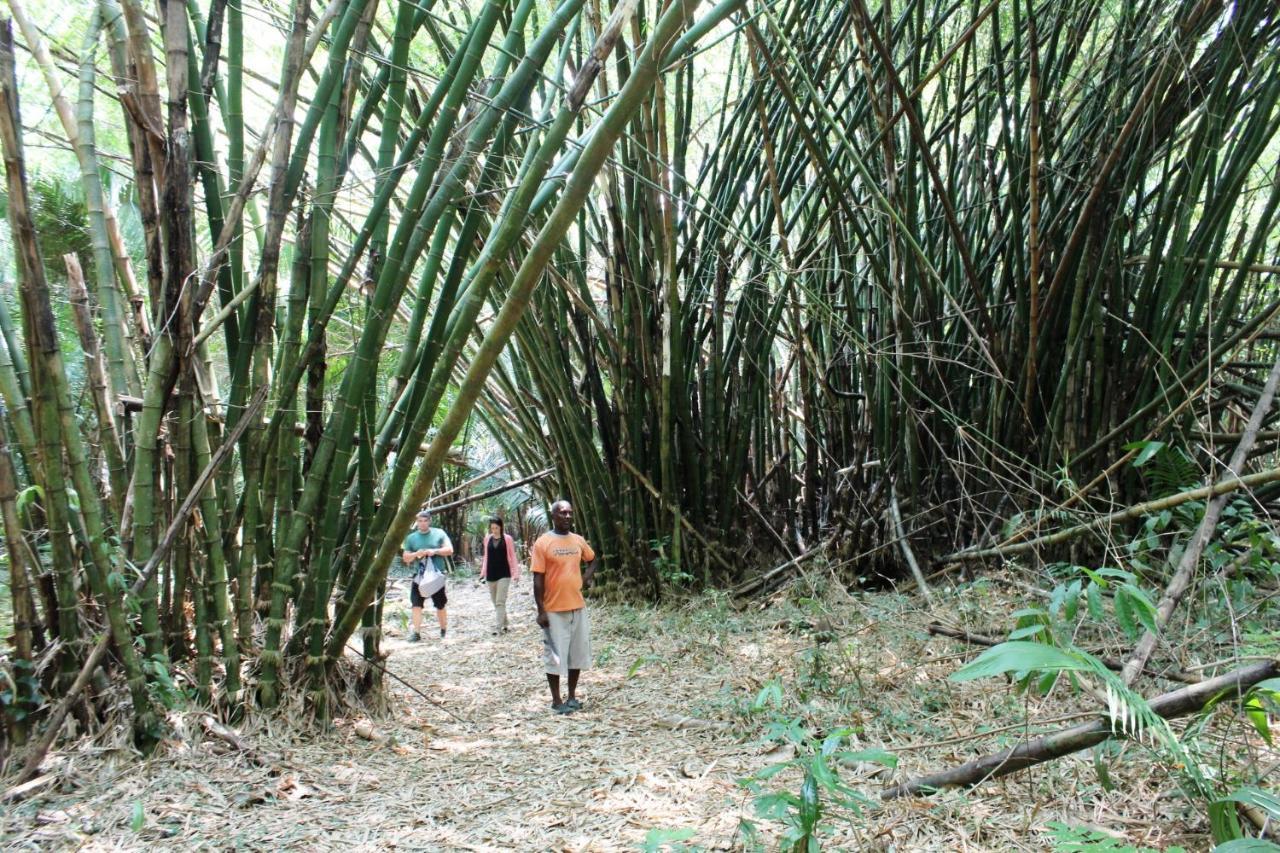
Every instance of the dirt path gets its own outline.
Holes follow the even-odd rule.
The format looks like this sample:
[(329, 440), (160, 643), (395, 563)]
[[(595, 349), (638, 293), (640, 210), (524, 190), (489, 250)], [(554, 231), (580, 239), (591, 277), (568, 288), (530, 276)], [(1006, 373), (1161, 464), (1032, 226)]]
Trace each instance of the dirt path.
[(390, 619), (388, 669), (439, 704), (424, 699), (391, 678), (394, 715), (374, 721), (378, 741), (357, 735), (369, 721), (339, 720), (332, 732), (309, 738), (259, 719), (241, 727), (259, 755), (221, 754), (222, 745), (198, 731), (198, 714), (171, 718), (185, 733), (164, 754), (141, 763), (123, 751), (85, 745), (54, 758), (71, 787), (1, 810), (0, 847), (20, 848), (134, 849), (138, 848), (364, 850), (384, 849), (529, 850), (636, 850), (650, 829), (693, 828), (702, 847), (731, 846), (745, 798), (735, 779), (758, 764), (758, 749), (714, 724), (678, 721), (723, 684), (712, 673), (688, 673), (666, 665), (674, 643), (632, 610), (620, 616), (604, 607), (595, 608), (594, 651), (601, 666), (584, 673), (579, 693), (585, 708), (565, 718), (551, 713), (540, 657), (540, 631), (533, 622), (530, 583), (524, 579), (511, 589), (511, 633), (491, 637), (492, 609), (486, 591), (471, 581), (450, 581), (448, 639), (439, 640), (428, 608), (426, 641), (410, 645)]
[(397, 817), (388, 815), (383, 841), (431, 842), (461, 849), (554, 849), (577, 850), (635, 849), (650, 828), (696, 827), (703, 844), (717, 837), (727, 846), (735, 832), (743, 795), (734, 781), (757, 751), (716, 730), (676, 725), (696, 706), (706, 686), (682, 673), (647, 667), (643, 678), (627, 678), (635, 662), (656, 657), (654, 643), (619, 634), (611, 611), (596, 607), (594, 651), (602, 665), (583, 674), (579, 692), (585, 708), (570, 716), (553, 715), (541, 666), (541, 634), (533, 620), (530, 585), (524, 578), (512, 590), (509, 634), (491, 637), (492, 611), (486, 591), (471, 583), (452, 583), (450, 593), (451, 630), (443, 643), (429, 630), (423, 643), (408, 644), (398, 637), (389, 640), (389, 669), (436, 699), (466, 722), (451, 718), (402, 686), (395, 685), (406, 707), (405, 727), (421, 727), (417, 743), (405, 737), (406, 801), (419, 802), (414, 827), (396, 827)]

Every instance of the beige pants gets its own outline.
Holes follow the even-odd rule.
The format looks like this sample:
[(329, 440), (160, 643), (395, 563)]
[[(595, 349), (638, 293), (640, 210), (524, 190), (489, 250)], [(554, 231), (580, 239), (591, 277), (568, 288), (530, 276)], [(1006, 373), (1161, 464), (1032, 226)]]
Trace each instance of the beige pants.
[(507, 620), (506, 603), (511, 578), (510, 577), (487, 583), (492, 602), (495, 609), (495, 630), (501, 632), (507, 630)]
[(543, 631), (544, 653), (544, 669), (547, 674), (567, 677), (569, 669), (580, 670), (590, 669), (592, 659), (589, 621), (586, 608), (569, 611), (547, 613), (549, 624)]

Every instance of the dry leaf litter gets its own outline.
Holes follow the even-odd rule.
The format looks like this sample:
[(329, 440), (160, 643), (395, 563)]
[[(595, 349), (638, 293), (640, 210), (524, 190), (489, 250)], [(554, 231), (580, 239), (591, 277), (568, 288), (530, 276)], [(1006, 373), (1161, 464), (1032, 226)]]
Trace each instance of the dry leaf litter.
[[(130, 751), (124, 729), (62, 746), (45, 761), (46, 784), (24, 801), (0, 805), (0, 845), (7, 849), (614, 851), (641, 849), (650, 830), (693, 830), (683, 849), (753, 849), (741, 819), (755, 822), (763, 848), (776, 850), (786, 826), (757, 819), (742, 778), (796, 755), (796, 748), (763, 737), (768, 723), (795, 719), (816, 734), (852, 727), (851, 748), (901, 749), (896, 771), (866, 761), (841, 764), (839, 777), (869, 798), (861, 811), (830, 807), (823, 817), (822, 845), (826, 850), (1052, 850), (1049, 821), (1098, 830), (1123, 843), (1162, 849), (1176, 843), (1192, 851), (1209, 847), (1204, 814), (1183, 799), (1172, 775), (1139, 744), (1124, 744), (1104, 788), (1088, 752), (969, 790), (879, 804), (876, 793), (888, 782), (951, 766), (1057, 726), (1038, 724), (1091, 708), (1062, 690), (1031, 700), (995, 679), (953, 684), (946, 677), (979, 651), (924, 633), (931, 614), (912, 597), (886, 593), (855, 595), (812, 575), (741, 612), (711, 595), (677, 610), (595, 604), (592, 615), (596, 668), (584, 673), (580, 690), (585, 709), (564, 718), (550, 712), (528, 582), (512, 587), (511, 633), (493, 637), (488, 593), (470, 580), (450, 583), (450, 635), (440, 641), (429, 609), (425, 641), (409, 645), (393, 617), (387, 627), (388, 670), (429, 697), (429, 701), (388, 677), (389, 707), (377, 715), (340, 717), (327, 732), (308, 729), (300, 713), (255, 717), (231, 728), (196, 710), (169, 715), (174, 735), (145, 761)], [(1218, 714), (1204, 736), (1222, 773), (1243, 760), (1275, 765), (1280, 758), (1233, 715)], [(1017, 605), (1001, 597), (999, 580), (946, 593), (951, 621), (980, 631)], [(758, 693), (775, 678), (785, 693), (782, 706), (751, 710)], [(767, 790), (799, 791), (803, 772), (792, 767), (764, 783)], [(406, 606), (399, 600), (387, 604), (393, 616)], [(975, 740), (973, 732), (1005, 729)]]

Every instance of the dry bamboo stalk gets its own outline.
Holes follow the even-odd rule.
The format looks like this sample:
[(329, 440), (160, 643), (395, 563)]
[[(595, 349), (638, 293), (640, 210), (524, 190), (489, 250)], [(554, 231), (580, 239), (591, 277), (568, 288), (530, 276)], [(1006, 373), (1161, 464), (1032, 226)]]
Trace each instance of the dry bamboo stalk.
[(896, 486), (891, 486), (889, 507), (891, 520), (893, 525), (893, 534), (899, 543), (900, 547), (920, 590), (928, 605), (933, 607), (933, 599), (930, 590), (904, 530), (896, 493)]
[[(1032, 739), (1015, 747), (970, 761), (954, 769), (919, 777), (881, 791), (881, 798), (887, 800), (910, 795), (927, 795), (944, 788), (968, 787), (1085, 749), (1112, 738), (1116, 733), (1111, 721), (1103, 716), (1096, 720)], [(1254, 684), (1280, 674), (1280, 661), (1271, 660), (1239, 669), (1225, 675), (1158, 696), (1149, 701), (1150, 708), (1159, 717), (1170, 719), (1198, 711), (1211, 701), (1223, 699), (1224, 694), (1240, 698)]]
[(465, 506), (508, 491), (541, 479), (553, 473), (555, 469), (549, 468), (542, 471), (515, 481), (509, 482), (497, 487), (446, 504), (430, 507), (431, 511), (437, 513)]

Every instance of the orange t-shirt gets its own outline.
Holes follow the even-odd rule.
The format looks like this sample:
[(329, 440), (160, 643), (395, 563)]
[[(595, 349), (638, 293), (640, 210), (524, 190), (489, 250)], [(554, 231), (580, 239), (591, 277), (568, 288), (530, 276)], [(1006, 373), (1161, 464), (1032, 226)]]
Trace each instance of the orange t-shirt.
[(581, 592), (582, 585), (581, 564), (595, 559), (595, 553), (583, 537), (574, 533), (562, 535), (549, 531), (535, 541), (530, 553), (530, 571), (545, 575), (543, 604), (546, 612), (561, 612), (581, 609), (586, 605)]

